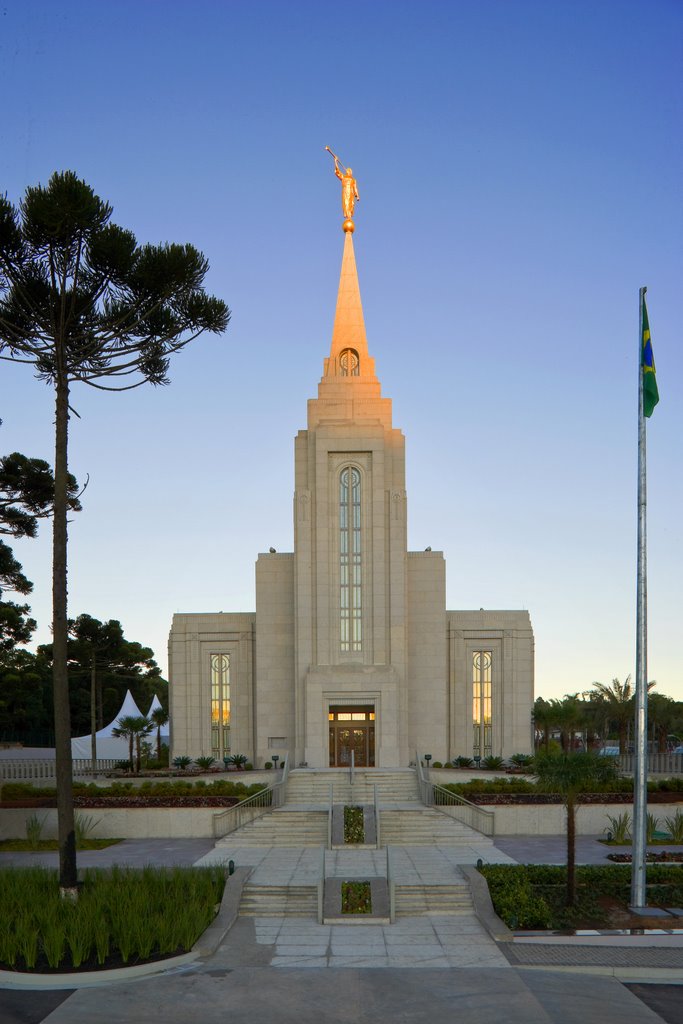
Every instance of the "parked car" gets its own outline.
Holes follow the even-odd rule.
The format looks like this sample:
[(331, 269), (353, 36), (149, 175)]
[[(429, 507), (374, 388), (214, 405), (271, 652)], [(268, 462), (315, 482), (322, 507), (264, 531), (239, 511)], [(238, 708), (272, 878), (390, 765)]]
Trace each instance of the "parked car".
[(618, 757), (619, 755), (619, 745), (603, 745), (598, 751), (599, 756)]
[(671, 753), (675, 755), (683, 755), (683, 745), (679, 745), (672, 750)]

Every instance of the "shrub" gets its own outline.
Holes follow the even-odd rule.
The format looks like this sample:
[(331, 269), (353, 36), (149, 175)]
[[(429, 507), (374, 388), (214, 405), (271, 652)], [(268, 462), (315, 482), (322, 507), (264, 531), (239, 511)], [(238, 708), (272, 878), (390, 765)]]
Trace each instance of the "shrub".
[(627, 812), (617, 816), (612, 816), (608, 815), (609, 826), (613, 836), (613, 840), (618, 843), (626, 843), (631, 837), (631, 815)]
[(269, 770), (273, 768), (273, 763), (270, 761), (266, 761), (264, 764), (264, 768), (265, 770)]
[(192, 763), (192, 758), (186, 755), (182, 755), (174, 758), (172, 763), (174, 767), (183, 770), (189, 767)]
[(683, 843), (683, 814), (679, 808), (673, 817), (667, 817), (664, 819), (666, 827), (670, 834), (672, 842), (676, 844), (680, 844)]
[(547, 902), (543, 897), (535, 895), (530, 881), (524, 868), (518, 871), (518, 865), (494, 865), (481, 868), (481, 873), (486, 879), (495, 911), (510, 928), (548, 928), (551, 922), (551, 912)]
[(126, 772), (132, 771), (133, 766), (131, 760), (119, 760), (115, 762), (114, 767), (115, 770), (128, 771)]
[(649, 844), (654, 840), (658, 827), (658, 820), (653, 813), (647, 813), (646, 820), (646, 840)]
[(531, 768), (533, 765), (534, 759), (533, 755), (529, 754), (516, 753), (511, 756), (510, 761), (514, 766), (521, 768)]
[(216, 762), (214, 756), (203, 756), (195, 758), (195, 763), (199, 768), (203, 770), (207, 770), (211, 768)]
[(438, 761), (434, 761), (432, 765), (433, 768), (443, 768), (443, 766), (442, 762)]
[(463, 768), (469, 768), (473, 767), (474, 763), (472, 758), (464, 756), (458, 756), (452, 761), (454, 767)]
[(495, 755), (490, 755), (482, 759), (481, 763), (481, 767), (487, 770), (501, 770), (504, 764), (504, 760), (502, 757)]
[(39, 849), (42, 833), (46, 818), (40, 820), (36, 814), (32, 814), (26, 821), (25, 826), (27, 840), (31, 849), (35, 851)]
[(247, 763), (248, 759), (246, 755), (237, 753), (237, 754), (231, 755), (228, 759), (227, 763), (232, 765), (239, 770), (243, 769)]
[(94, 817), (80, 814), (75, 814), (74, 823), (76, 843), (77, 848), (82, 848), (83, 843), (94, 829), (100, 823), (102, 819), (95, 819)]

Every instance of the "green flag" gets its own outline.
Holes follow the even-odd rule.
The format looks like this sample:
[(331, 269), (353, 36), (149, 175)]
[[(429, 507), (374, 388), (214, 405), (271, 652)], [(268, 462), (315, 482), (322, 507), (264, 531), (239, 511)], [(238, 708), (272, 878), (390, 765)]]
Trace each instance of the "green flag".
[(643, 295), (642, 337), (641, 354), (641, 371), (643, 375), (643, 408), (644, 416), (649, 418), (658, 402), (659, 398), (654, 358), (651, 340), (647, 309), (645, 299)]

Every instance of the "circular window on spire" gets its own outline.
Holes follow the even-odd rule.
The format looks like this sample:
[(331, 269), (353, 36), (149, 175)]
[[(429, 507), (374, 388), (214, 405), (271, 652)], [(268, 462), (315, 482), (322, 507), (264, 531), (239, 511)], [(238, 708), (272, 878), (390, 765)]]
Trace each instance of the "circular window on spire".
[(339, 360), (342, 376), (359, 376), (359, 357), (357, 351), (351, 348), (343, 349), (340, 355)]

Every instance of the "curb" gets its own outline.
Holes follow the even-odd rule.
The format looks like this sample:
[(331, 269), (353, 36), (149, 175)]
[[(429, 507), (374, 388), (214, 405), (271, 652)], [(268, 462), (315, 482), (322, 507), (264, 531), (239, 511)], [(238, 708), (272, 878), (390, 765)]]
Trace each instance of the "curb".
[(42, 990), (79, 989), (139, 980), (181, 970), (214, 953), (236, 920), (244, 884), (251, 873), (251, 867), (239, 867), (227, 878), (219, 911), (215, 918), (198, 939), (190, 952), (145, 964), (96, 971), (63, 973), (35, 974), (0, 970), (0, 989)]

